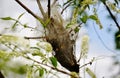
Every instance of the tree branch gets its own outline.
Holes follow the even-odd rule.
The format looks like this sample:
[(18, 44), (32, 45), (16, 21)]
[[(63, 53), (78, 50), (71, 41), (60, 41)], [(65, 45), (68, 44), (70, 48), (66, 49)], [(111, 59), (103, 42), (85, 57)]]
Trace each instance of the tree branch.
[(58, 0), (54, 0), (51, 6), (52, 8), (54, 5), (57, 1)]
[(44, 18), (46, 16), (41, 4), (40, 0), (37, 0), (37, 2), (39, 9), (43, 16)]
[(45, 39), (47, 37), (23, 37), (26, 39)]
[(102, 1), (105, 6), (111, 17), (115, 23), (117, 27), (119, 30), (120, 32), (120, 27), (115, 17), (112, 13), (110, 9), (107, 5), (105, 1)]
[(84, 67), (88, 65), (92, 65), (92, 64), (95, 59), (94, 57), (91, 61), (81, 66), (80, 65), (80, 70), (83, 66)]
[(48, 65), (46, 64), (40, 63), (42, 62), (37, 61), (32, 58), (31, 58), (28, 56), (24, 56), (24, 57), (29, 59), (39, 64), (50, 68), (57, 71), (70, 76), (74, 78), (79, 78), (81, 77), (76, 77), (73, 75), (69, 73), (59, 69)]
[(70, 2), (62, 9), (61, 13), (62, 15), (64, 11), (69, 7), (72, 2)]
[(50, 7), (51, 0), (48, 0), (48, 18), (50, 18), (51, 12), (51, 5)]
[(34, 17), (37, 19), (41, 20), (41, 17), (38, 16), (34, 13), (28, 8), (20, 1), (18, 0), (14, 0), (20, 5), (29, 13)]

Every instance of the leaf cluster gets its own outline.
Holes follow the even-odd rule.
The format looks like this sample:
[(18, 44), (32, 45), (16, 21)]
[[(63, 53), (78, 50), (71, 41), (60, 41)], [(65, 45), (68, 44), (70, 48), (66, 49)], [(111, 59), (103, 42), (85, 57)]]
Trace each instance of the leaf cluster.
[[(7, 48), (7, 50), (2, 50), (2, 49), (1, 47), (0, 54), (0, 69), (5, 71), (5, 70), (14, 72), (15, 73), (22, 74), (26, 74), (26, 78), (30, 78), (34, 77), (33, 73), (35, 73), (34, 71), (36, 71), (37, 74), (37, 70), (39, 73), (39, 77), (43, 77), (45, 71), (46, 72), (48, 73), (49, 70), (46, 71), (46, 68), (43, 66), (39, 65), (39, 63), (35, 62), (34, 64), (26, 63), (22, 65), (23, 64), (18, 64), (18, 66), (17, 63), (16, 64), (17, 66), (15, 67), (15, 65), (11, 65), (15, 63), (11, 61), (15, 58), (19, 58), (17, 57), (23, 58), (30, 61), (34, 62), (35, 61), (30, 58), (33, 57), (39, 57), (41, 60), (41, 64), (45, 65), (48, 64), (55, 68), (57, 68), (58, 64), (57, 63), (57, 59), (55, 57), (51, 56), (52, 51), (52, 47), (49, 43), (45, 42), (40, 42), (35, 44), (37, 45), (34, 47), (30, 47), (30, 44), (25, 42), (29, 42), (30, 41), (23, 38), (20, 38), (16, 36), (8, 35), (1, 35), (0, 38), (0, 45), (5, 45)], [(9, 66), (8, 63), (9, 63), (11, 62), (11, 63)], [(30, 55), (32, 56), (28, 56), (28, 54)], [(18, 62), (18, 63), (22, 63), (20, 62)]]

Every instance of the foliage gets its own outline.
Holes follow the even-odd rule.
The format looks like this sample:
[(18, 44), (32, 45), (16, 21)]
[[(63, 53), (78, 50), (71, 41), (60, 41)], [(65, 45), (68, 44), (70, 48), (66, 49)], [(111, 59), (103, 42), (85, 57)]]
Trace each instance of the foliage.
[(115, 37), (116, 49), (120, 49), (120, 31), (118, 31), (115, 33)]
[[(56, 68), (57, 64), (57, 60), (53, 57), (49, 56), (47, 56), (51, 54), (52, 48), (50, 44), (46, 42), (40, 42), (36, 43), (36, 47), (30, 47), (30, 44), (26, 42), (28, 42), (30, 41), (23, 38), (20, 38), (15, 36), (7, 35), (3, 35), (1, 36), (0, 37), (0, 45), (6, 45), (3, 47), (7, 47), (8, 48), (4, 50), (3, 51), (1, 47), (0, 54), (0, 69), (3, 70), (9, 71), (20, 74), (25, 74), (26, 72), (26, 78), (34, 78), (34, 75), (32, 73), (36, 70), (40, 71), (39, 72), (39, 75), (41, 78), (46, 70), (45, 71), (44, 67), (42, 67), (36, 64), (37, 62), (36, 63), (32, 65), (31, 63), (26, 63), (22, 64), (22, 62), (18, 62), (18, 64), (14, 62), (12, 62), (12, 59), (15, 58), (23, 58), (30, 61), (30, 60), (34, 62), (35, 61), (28, 56), (31, 55), (34, 57), (35, 56), (39, 56), (42, 62), (43, 62), (42, 64), (44, 65), (49, 64)], [(45, 50), (45, 53), (41, 52), (44, 50)], [(8, 63), (10, 63), (11, 61), (11, 64), (8, 65)], [(18, 67), (15, 67), (16, 66)]]
[(53, 66), (56, 67), (57, 67), (57, 59), (54, 57), (50, 57), (50, 59), (52, 63)]

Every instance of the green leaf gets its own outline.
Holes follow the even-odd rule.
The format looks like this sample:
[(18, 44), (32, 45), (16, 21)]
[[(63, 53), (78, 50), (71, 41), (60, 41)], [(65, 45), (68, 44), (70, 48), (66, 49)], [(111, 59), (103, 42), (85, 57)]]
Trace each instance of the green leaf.
[(50, 57), (50, 61), (51, 61), (53, 66), (56, 67), (57, 67), (57, 59), (54, 57)]
[(103, 27), (99, 19), (97, 21), (96, 19), (96, 24), (98, 24), (100, 29), (104, 28)]
[(73, 19), (74, 19), (78, 16), (78, 12), (79, 10), (77, 6), (74, 10), (73, 15)]
[(120, 34), (116, 37), (120, 38)]
[(39, 75), (41, 78), (44, 74), (44, 69), (42, 68), (40, 69), (39, 70)]
[(0, 19), (5, 20), (13, 20), (13, 18), (9, 17), (3, 17), (5, 18), (0, 18)]
[(17, 20), (13, 19), (15, 22), (12, 26), (12, 30), (13, 29), (18, 25), (19, 21), (19, 19), (26, 13), (21, 13), (23, 14), (20, 14)]
[(93, 20), (97, 20), (98, 19), (96, 15), (90, 15), (89, 18)]
[(23, 13), (19, 15), (18, 19), (19, 19), (26, 13)]
[(70, 28), (72, 26), (72, 22), (71, 22), (66, 25), (66, 29)]
[(75, 33), (79, 32), (79, 28), (77, 27), (74, 29)]
[(86, 72), (92, 77), (90, 78), (96, 78), (96, 75), (88, 68), (86, 68)]
[(95, 14), (96, 15), (91, 15), (88, 17), (96, 22), (96, 24), (98, 24), (100, 29), (104, 28), (103, 27), (97, 15)]
[(88, 18), (89, 17), (85, 14), (82, 18), (80, 18), (83, 23), (87, 23), (86, 22)]
[(17, 21), (12, 25), (12, 29), (16, 29), (15, 28), (18, 24), (17, 25), (18, 21)]

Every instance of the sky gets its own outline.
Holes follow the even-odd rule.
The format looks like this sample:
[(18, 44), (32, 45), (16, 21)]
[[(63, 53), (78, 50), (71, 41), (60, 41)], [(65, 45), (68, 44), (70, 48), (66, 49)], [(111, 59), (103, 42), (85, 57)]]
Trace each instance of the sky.
[[(100, 30), (98, 25), (96, 25), (96, 23), (92, 21), (88, 21), (86, 25), (88, 27), (85, 27), (81, 28), (79, 34), (76, 45), (77, 45), (77, 53), (75, 54), (79, 55), (80, 51), (80, 49), (81, 39), (83, 35), (88, 35), (89, 37), (89, 48), (88, 57), (87, 61), (88, 61), (94, 57), (96, 57), (100, 60), (97, 60), (91, 67), (92, 71), (93, 69), (98, 78), (103, 78), (101, 77), (110, 78), (110, 74), (114, 73), (119, 70), (118, 69), (118, 68), (113, 69), (116, 71), (109, 72), (111, 67), (113, 63), (113, 59), (109, 56), (113, 56), (120, 52), (119, 50), (115, 50), (114, 38), (114, 34), (117, 29), (115, 26), (114, 22), (112, 20), (108, 20), (106, 17), (107, 13), (108, 14), (103, 7), (105, 7), (101, 4), (100, 4), (98, 13), (103, 26), (103, 29)], [(16, 18), (21, 14), (25, 12), (25, 15), (22, 17), (21, 22), (26, 23), (31, 26), (33, 27), (37, 26), (37, 23), (35, 19), (21, 7), (13, 0), (0, 0), (0, 17), (5, 17), (10, 16), (14, 18)], [(35, 34), (38, 32), (31, 32), (31, 30), (27, 29), (25, 29), (17, 33), (13, 33), (8, 30), (4, 30), (4, 28), (11, 26), (11, 22), (8, 22), (0, 20), (0, 35), (1, 33), (8, 34), (23, 36), (36, 36)], [(37, 14), (39, 13), (39, 10), (37, 9), (36, 2), (33, 0), (29, 1), (25, 0), (20, 0), (22, 1), (33, 11)], [(104, 46), (102, 42), (101, 43), (100, 37), (106, 45)], [(111, 27), (111, 31), (109, 32), (107, 32), (109, 27), (110, 29)], [(108, 50), (106, 47), (104, 47), (106, 46), (110, 49), (114, 51), (112, 51)], [(70, 12), (68, 11), (64, 12), (67, 14)], [(42, 5), (46, 5), (44, 2)], [(96, 33), (97, 30), (97, 35)], [(29, 31), (29, 35), (28, 33)], [(110, 26), (111, 25), (113, 26)]]

